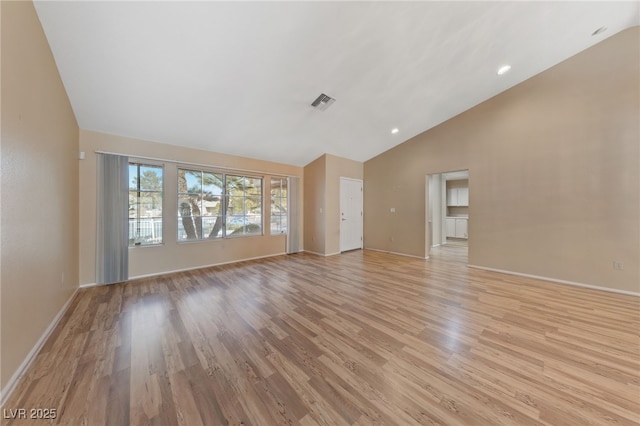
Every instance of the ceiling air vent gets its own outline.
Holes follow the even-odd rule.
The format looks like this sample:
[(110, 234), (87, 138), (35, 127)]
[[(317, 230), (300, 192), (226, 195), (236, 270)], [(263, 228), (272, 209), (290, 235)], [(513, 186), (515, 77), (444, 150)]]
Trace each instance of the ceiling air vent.
[(311, 105), (316, 108), (320, 110), (326, 110), (331, 104), (335, 102), (335, 99), (330, 97), (323, 93), (314, 100)]

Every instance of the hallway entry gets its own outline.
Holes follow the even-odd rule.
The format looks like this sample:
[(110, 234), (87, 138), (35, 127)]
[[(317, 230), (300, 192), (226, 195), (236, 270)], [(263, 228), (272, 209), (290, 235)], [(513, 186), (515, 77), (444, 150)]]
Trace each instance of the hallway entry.
[(469, 232), (469, 170), (457, 171), (428, 175), (426, 185), (427, 192), (426, 221), (426, 254), (431, 253), (433, 248), (445, 245), (468, 246)]

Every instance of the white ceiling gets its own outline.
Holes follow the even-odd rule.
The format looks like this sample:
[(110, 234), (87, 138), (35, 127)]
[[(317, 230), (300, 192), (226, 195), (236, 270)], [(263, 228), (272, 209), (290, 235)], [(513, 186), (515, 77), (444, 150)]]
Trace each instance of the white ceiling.
[[(86, 129), (303, 166), (326, 152), (362, 162), (448, 119), (628, 27), (640, 24), (640, 2), (155, 2), (35, 2), (36, 7), (80, 127)], [(337, 100), (327, 111), (317, 111), (309, 105), (322, 92)], [(496, 69), (505, 62), (513, 66), (511, 72), (498, 77)], [(609, 30), (593, 37), (592, 32), (603, 25)], [(393, 136), (390, 131), (395, 126), (401, 130)]]

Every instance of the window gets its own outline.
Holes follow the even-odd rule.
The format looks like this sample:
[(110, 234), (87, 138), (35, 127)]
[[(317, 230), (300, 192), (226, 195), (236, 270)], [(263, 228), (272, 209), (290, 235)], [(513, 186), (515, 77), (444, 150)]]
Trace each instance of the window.
[(226, 185), (228, 197), (225, 226), (225, 236), (258, 235), (262, 235), (262, 179), (258, 178), (232, 175), (226, 175)]
[(223, 175), (214, 173), (194, 170), (178, 169), (178, 240), (194, 240), (212, 238), (222, 237), (223, 223), (222, 209), (223, 201)]
[(129, 246), (134, 246), (160, 244), (163, 242), (162, 215), (163, 183), (163, 167), (161, 166), (129, 162)]
[(288, 195), (288, 187), (286, 178), (271, 178), (271, 224), (270, 228), (271, 234), (282, 234), (287, 233), (287, 225), (288, 211), (287, 207)]
[(262, 178), (234, 175), (197, 170), (178, 169), (178, 241), (188, 241), (248, 235), (262, 235)]

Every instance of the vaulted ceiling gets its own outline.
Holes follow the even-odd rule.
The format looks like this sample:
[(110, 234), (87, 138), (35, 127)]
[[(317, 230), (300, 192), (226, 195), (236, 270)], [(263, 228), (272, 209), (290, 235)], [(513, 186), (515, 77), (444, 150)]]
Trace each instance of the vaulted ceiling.
[[(41, 1), (34, 3), (52, 50), (80, 128), (303, 166), (325, 152), (363, 162), (454, 116), (626, 28), (640, 24), (640, 2), (162, 2), (71, 2)], [(309, 105), (323, 92), (337, 100), (324, 112)], [(506, 63), (513, 69), (501, 76), (495, 71)], [(607, 31), (591, 35), (602, 26)]]

